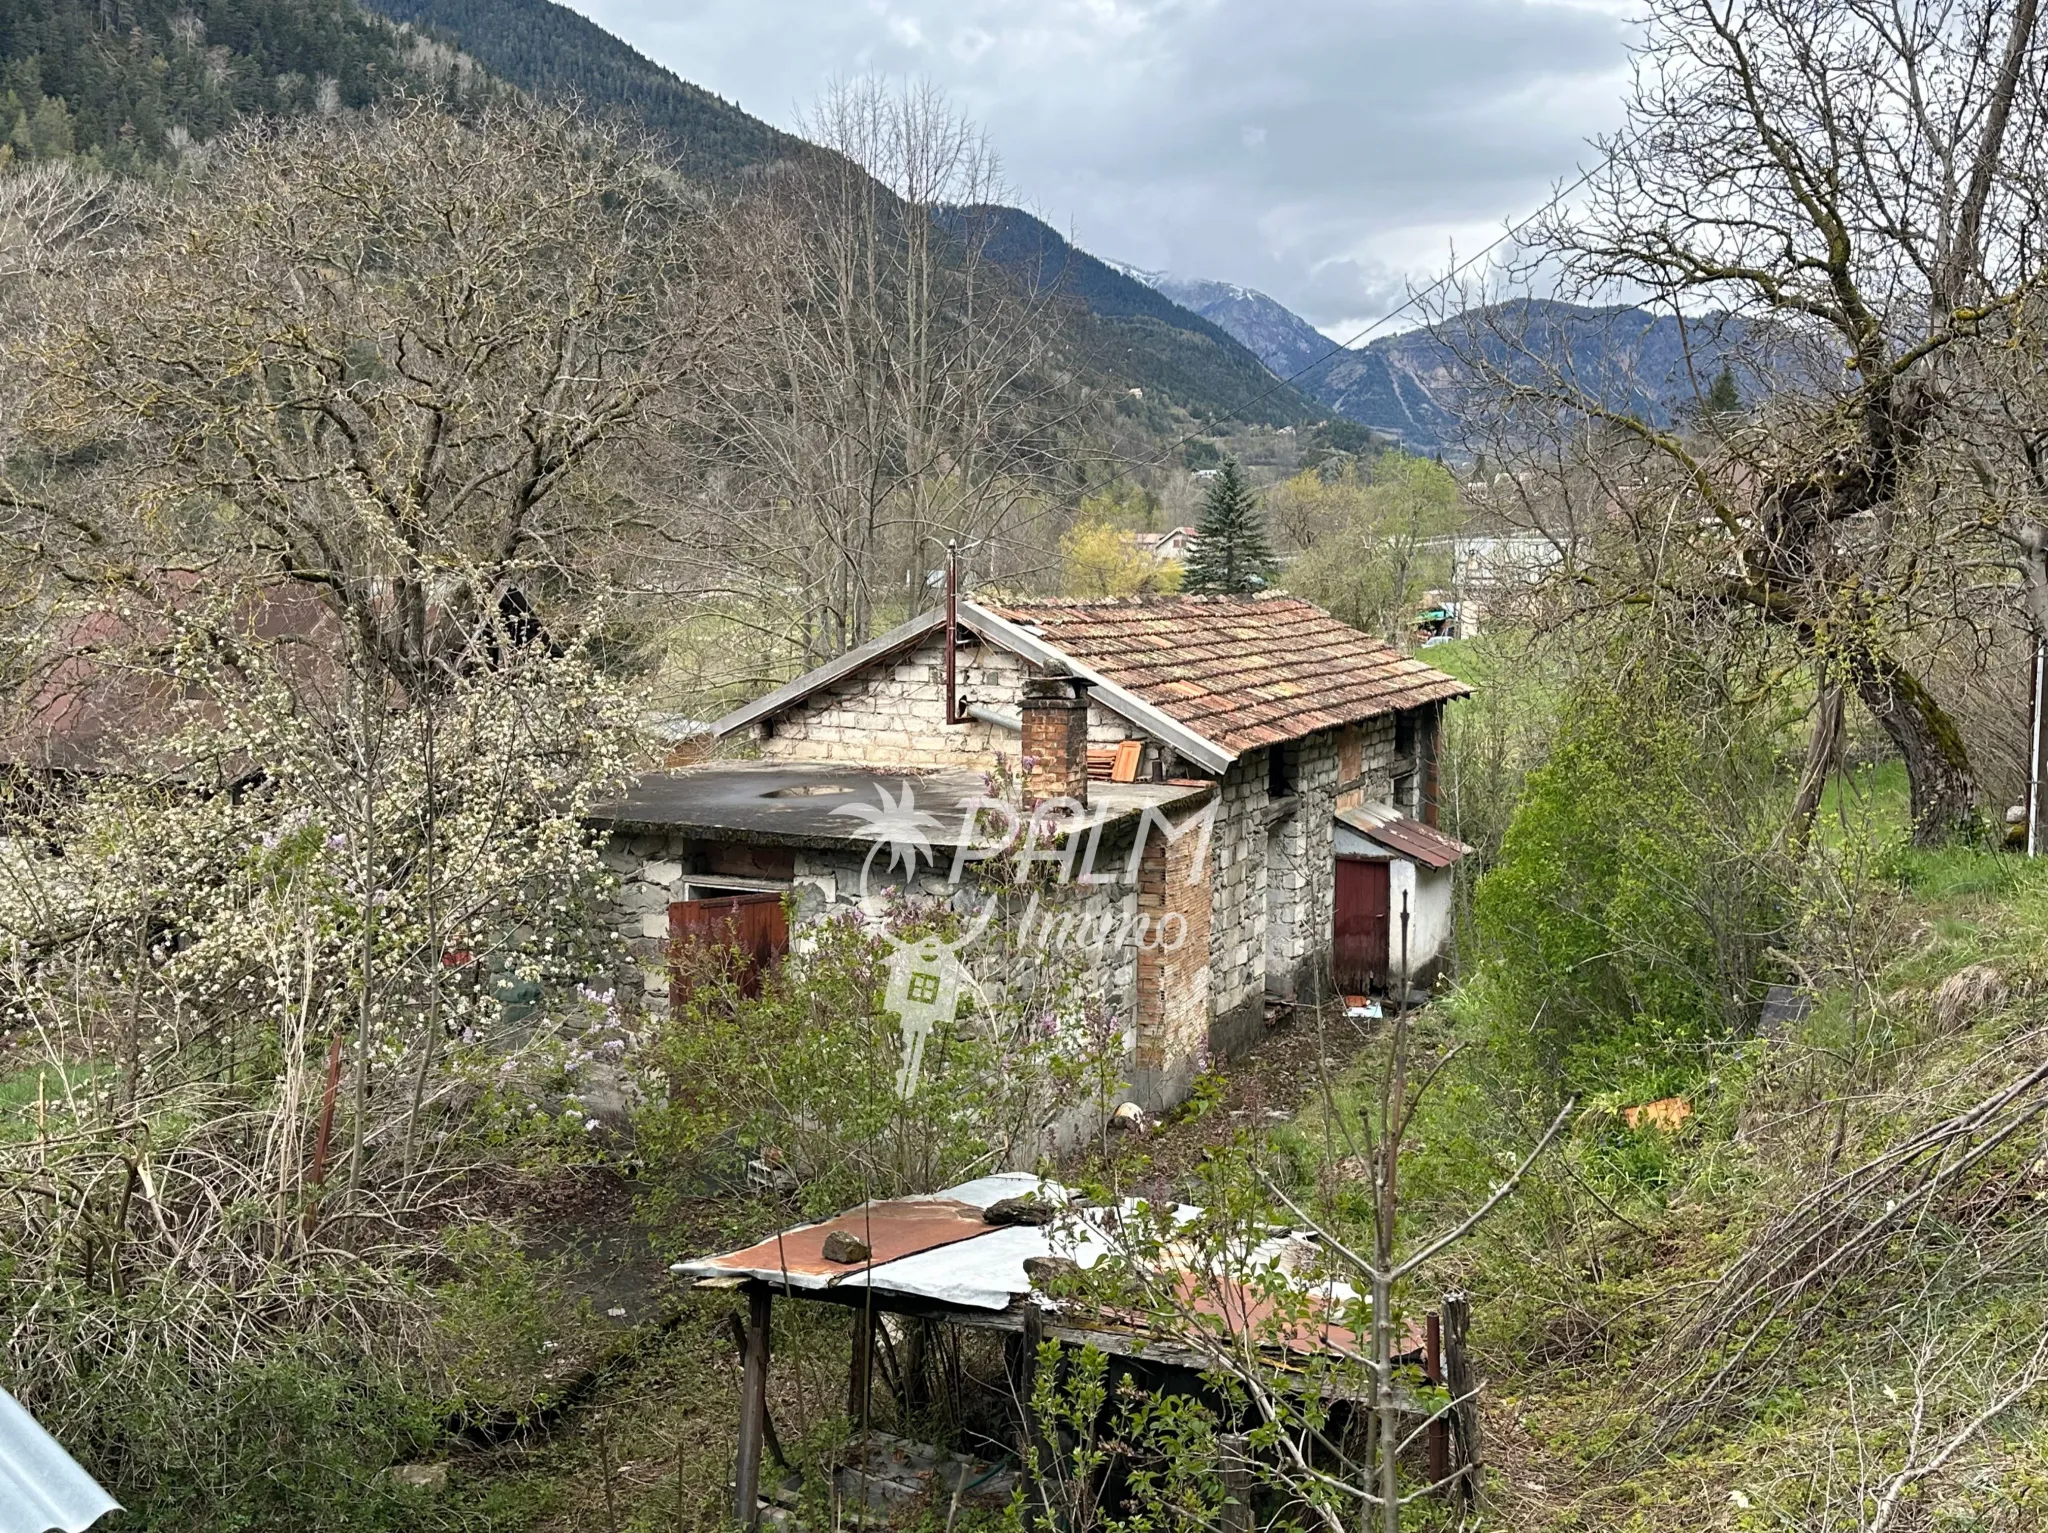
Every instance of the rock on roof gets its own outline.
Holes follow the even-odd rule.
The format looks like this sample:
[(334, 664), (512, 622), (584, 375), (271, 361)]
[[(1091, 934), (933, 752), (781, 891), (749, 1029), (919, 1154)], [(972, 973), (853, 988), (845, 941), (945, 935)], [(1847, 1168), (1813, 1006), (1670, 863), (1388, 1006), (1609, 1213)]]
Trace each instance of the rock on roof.
[(1355, 630), (1306, 601), (1277, 596), (1189, 596), (1015, 603), (991, 609), (1116, 683), (1197, 733), (1235, 752), (1295, 739), (1318, 730), (1469, 694), (1466, 684)]

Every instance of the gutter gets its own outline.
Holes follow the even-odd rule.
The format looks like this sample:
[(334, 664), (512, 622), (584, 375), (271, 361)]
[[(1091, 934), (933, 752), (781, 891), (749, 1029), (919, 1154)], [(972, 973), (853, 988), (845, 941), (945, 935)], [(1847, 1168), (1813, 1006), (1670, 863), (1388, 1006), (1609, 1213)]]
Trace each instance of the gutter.
[(980, 704), (970, 703), (960, 710), (966, 718), (979, 721), (1015, 733), (1022, 733), (1022, 720), (1021, 715)]

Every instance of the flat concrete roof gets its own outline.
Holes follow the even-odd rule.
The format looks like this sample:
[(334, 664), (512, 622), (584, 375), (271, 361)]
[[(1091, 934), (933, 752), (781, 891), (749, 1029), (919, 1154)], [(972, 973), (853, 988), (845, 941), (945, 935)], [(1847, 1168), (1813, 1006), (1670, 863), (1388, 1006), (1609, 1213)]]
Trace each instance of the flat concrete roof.
[[(619, 798), (596, 807), (591, 816), (621, 832), (696, 832), (765, 844), (865, 849), (894, 824), (919, 831), (931, 846), (958, 847), (970, 829), (962, 801), (987, 796), (990, 788), (982, 773), (961, 769), (888, 768), (831, 762), (717, 762), (644, 775)], [(1180, 780), (1159, 783), (1089, 783), (1089, 807), (1114, 821), (1153, 808), (1199, 802), (1214, 790), (1212, 783)]]

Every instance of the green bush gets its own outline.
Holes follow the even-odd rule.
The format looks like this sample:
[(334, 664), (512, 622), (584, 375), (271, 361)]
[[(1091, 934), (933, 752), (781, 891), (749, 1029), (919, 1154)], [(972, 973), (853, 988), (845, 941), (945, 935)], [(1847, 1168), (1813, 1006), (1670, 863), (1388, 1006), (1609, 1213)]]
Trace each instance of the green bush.
[(1786, 920), (1787, 874), (1772, 845), (1782, 811), (1774, 724), (1766, 708), (1726, 698), (1703, 664), (1668, 662), (1626, 668), (1622, 684), (1584, 683), (1566, 699), (1551, 757), (1530, 775), (1495, 866), (1481, 880), (1475, 901), (1480, 968), (1462, 1006), (1502, 1061), (1528, 1078), (1585, 1096), (1609, 1092), (1644, 1101), (1685, 1089), (1704, 1075), (1727, 1042), (1748, 1029), (1763, 991), (1765, 953)]
[(68, 1441), (98, 1443), (82, 1455), (128, 1510), (120, 1526), (172, 1533), (420, 1533), (467, 1526), (459, 1507), (439, 1504), (389, 1474), (389, 1466), (430, 1453), (441, 1435), (441, 1416), (432, 1401), (363, 1359), (337, 1355), (310, 1338), (301, 1345), (207, 1378), (173, 1367), (159, 1354), (150, 1366), (103, 1372), (90, 1405), (95, 1422), (73, 1422), (63, 1429)]

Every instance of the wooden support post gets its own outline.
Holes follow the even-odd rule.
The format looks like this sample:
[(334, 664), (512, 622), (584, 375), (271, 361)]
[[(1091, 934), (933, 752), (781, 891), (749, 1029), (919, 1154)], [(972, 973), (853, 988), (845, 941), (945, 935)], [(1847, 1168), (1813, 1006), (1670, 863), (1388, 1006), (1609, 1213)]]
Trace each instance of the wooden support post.
[[(792, 1467), (781, 1446), (771, 1412), (764, 1405), (762, 1416), (763, 1437), (767, 1453), (779, 1467), (788, 1472)], [(743, 1367), (749, 1348), (747, 1325), (736, 1315), (728, 1315), (729, 1326), (735, 1343), (736, 1355), (741, 1359)]]
[(1020, 1478), (1024, 1493), (1024, 1505), (1028, 1521), (1033, 1524), (1046, 1511), (1047, 1502), (1041, 1471), (1050, 1465), (1049, 1452), (1033, 1407), (1040, 1348), (1044, 1339), (1043, 1316), (1035, 1303), (1026, 1301), (1017, 1348), (1014, 1386), (1020, 1410)]
[(856, 1430), (866, 1430), (870, 1413), (871, 1385), (874, 1362), (874, 1335), (876, 1320), (871, 1299), (853, 1311), (851, 1354), (847, 1408), (848, 1419)]
[(1457, 1498), (1467, 1507), (1476, 1506), (1479, 1498), (1483, 1460), (1480, 1414), (1475, 1394), (1476, 1385), (1468, 1353), (1469, 1299), (1462, 1291), (1444, 1294), (1441, 1306), (1445, 1385), (1457, 1403), (1452, 1412), (1454, 1459), (1458, 1472)]
[[(1439, 1415), (1427, 1425), (1428, 1474), (1432, 1484), (1442, 1484), (1450, 1475), (1450, 1436), (1451, 1424), (1448, 1415)], [(1441, 1315), (1431, 1311), (1426, 1317), (1425, 1340), (1425, 1372), (1430, 1383), (1441, 1388), (1445, 1381), (1443, 1357)]]
[(1250, 1439), (1244, 1433), (1221, 1433), (1218, 1438), (1221, 1477), (1228, 1499), (1221, 1510), (1220, 1533), (1253, 1533), (1255, 1526), (1252, 1498), (1254, 1486)]
[(772, 1293), (764, 1283), (749, 1288), (749, 1319), (744, 1359), (737, 1467), (735, 1478), (735, 1520), (748, 1530), (759, 1527), (759, 1479), (767, 1426), (767, 1380)]

